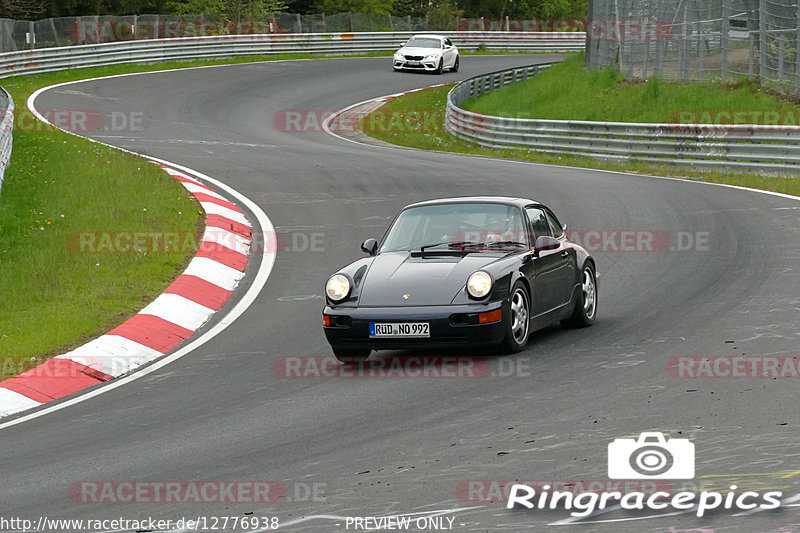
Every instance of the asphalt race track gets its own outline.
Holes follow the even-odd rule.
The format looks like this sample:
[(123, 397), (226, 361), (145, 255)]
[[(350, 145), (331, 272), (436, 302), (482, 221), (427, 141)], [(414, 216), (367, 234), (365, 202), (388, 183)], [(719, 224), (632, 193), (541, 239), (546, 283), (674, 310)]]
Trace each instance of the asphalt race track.
[[(616, 511), (560, 526), (570, 511), (506, 510), (504, 501), (476, 488), (493, 486), (477, 480), (607, 480), (607, 445), (615, 439), (655, 430), (692, 440), (696, 448), (696, 483), (724, 490), (782, 490), (784, 499), (800, 493), (796, 378), (680, 379), (667, 373), (668, 359), (679, 356), (800, 356), (800, 201), (706, 184), (350, 143), (319, 131), (284, 132), (273, 123), (277, 112), (297, 110), (332, 111), (366, 99), (531, 62), (529, 57), (464, 57), (461, 71), (440, 76), (392, 73), (388, 59), (330, 59), (205, 68), (90, 81), (45, 92), (36, 102), (40, 109), (81, 109), (141, 118), (141, 127), (92, 134), (102, 141), (193, 168), (229, 184), (262, 207), (285, 240), (268, 283), (253, 305), (232, 325), (197, 350), (147, 376), (86, 401), (0, 431), (0, 510), (4, 516), (90, 519), (273, 516), (289, 531), (354, 531), (344, 517), (397, 515), (453, 517), (452, 531), (675, 532), (702, 527), (706, 533), (798, 531), (796, 506), (733, 517), (734, 511), (719, 511), (701, 519), (691, 512), (639, 519), (655, 512)], [(284, 378), (272, 366), (281, 357), (330, 356), (321, 326), (322, 290), (328, 274), (361, 255), (359, 244), (367, 237), (381, 237), (390, 216), (407, 203), (435, 197), (480, 194), (528, 196), (548, 204), (571, 229), (597, 231), (609, 241), (596, 252), (601, 276), (598, 322), (590, 329), (552, 328), (535, 334), (524, 352), (513, 356), (488, 355), (490, 374), (479, 378)], [(286, 486), (287, 497), (276, 503), (81, 503), (69, 495), (81, 481), (185, 481), (190, 480), (271, 480)], [(615, 251), (612, 234), (623, 229), (656, 236), (656, 251)]]

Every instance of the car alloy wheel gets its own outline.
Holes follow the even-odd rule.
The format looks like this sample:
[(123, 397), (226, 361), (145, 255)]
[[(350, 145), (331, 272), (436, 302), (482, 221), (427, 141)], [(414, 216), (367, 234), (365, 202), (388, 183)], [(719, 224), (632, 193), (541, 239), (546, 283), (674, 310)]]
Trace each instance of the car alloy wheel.
[(514, 353), (521, 351), (527, 342), (529, 336), (530, 320), (530, 300), (526, 289), (521, 282), (517, 282), (513, 288), (510, 300), (509, 309), (509, 315), (506, 320), (506, 336), (503, 343), (504, 351)]
[(583, 305), (584, 313), (588, 320), (593, 320), (594, 318), (596, 307), (596, 287), (594, 277), (590, 268), (584, 268), (582, 275), (582, 283)]
[(584, 327), (591, 326), (594, 322), (596, 315), (598, 298), (597, 289), (596, 277), (593, 265), (587, 262), (582, 269), (580, 280), (580, 289), (575, 307), (571, 316), (561, 323), (571, 327)]

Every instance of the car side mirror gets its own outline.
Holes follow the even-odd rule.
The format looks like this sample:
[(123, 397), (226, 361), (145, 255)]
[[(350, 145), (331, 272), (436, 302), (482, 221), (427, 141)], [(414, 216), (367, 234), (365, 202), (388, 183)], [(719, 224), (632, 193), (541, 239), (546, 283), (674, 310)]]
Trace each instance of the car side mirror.
[(537, 238), (535, 242), (534, 252), (537, 257), (540, 252), (545, 251), (549, 251), (554, 250), (559, 248), (561, 244), (559, 240), (552, 237), (543, 235)]
[(378, 242), (375, 238), (371, 238), (364, 241), (361, 245), (361, 250), (367, 253), (371, 256), (376, 255), (378, 247)]
[(567, 229), (567, 223), (562, 223), (562, 231), (566, 231)]
[(406, 42), (400, 42), (399, 45), (400, 47), (404, 47), (406, 44)]

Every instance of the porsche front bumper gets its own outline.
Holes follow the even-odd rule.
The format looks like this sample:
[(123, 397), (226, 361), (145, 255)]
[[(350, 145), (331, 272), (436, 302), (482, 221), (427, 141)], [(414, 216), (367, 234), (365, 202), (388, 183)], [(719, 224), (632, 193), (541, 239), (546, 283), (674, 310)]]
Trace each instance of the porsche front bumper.
[[(323, 328), (330, 345), (339, 348), (368, 349), (401, 349), (419, 347), (480, 346), (498, 345), (505, 337), (505, 321), (508, 314), (508, 302), (504, 301), (484, 304), (406, 307), (341, 307), (333, 308), (327, 305), (322, 313), (328, 317), (330, 325)], [(370, 338), (370, 323), (410, 323), (426, 322), (430, 324), (430, 338)], [(483, 324), (479, 323), (479, 314), (493, 311), (502, 309), (502, 320)]]

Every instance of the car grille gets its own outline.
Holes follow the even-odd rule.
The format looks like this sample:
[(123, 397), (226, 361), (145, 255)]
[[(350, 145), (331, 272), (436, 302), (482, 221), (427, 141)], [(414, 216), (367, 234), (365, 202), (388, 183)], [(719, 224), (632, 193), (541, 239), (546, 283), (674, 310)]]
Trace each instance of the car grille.
[(420, 61), (422, 60), (424, 56), (416, 56), (406, 55), (405, 58), (407, 60), (416, 61)]

